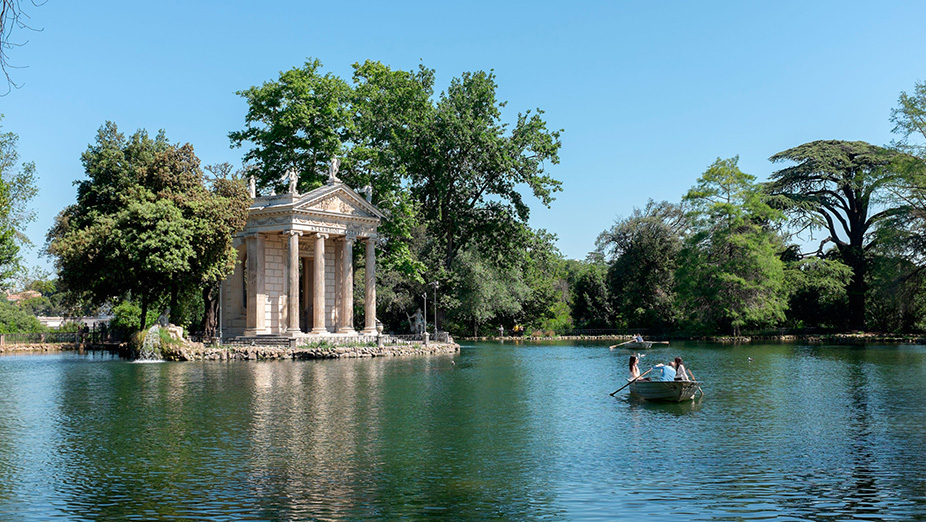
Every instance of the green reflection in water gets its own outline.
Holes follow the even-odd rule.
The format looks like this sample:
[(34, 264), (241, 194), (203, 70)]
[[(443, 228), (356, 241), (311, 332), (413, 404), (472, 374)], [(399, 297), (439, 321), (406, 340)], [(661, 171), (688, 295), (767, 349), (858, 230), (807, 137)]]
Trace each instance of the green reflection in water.
[(487, 344), (465, 346), (458, 356), (330, 361), (136, 364), (100, 356), (0, 357), (0, 519), (123, 520), (127, 519), (284, 520), (320, 519), (605, 520), (643, 516), (653, 520), (842, 519), (926, 520), (926, 471), (916, 464), (925, 449), (926, 348), (917, 346), (827, 347), (786, 344), (743, 346), (678, 343), (646, 352), (642, 369), (680, 354), (705, 386), (703, 402), (663, 405), (608, 394), (624, 382), (628, 351), (608, 350), (605, 343)]

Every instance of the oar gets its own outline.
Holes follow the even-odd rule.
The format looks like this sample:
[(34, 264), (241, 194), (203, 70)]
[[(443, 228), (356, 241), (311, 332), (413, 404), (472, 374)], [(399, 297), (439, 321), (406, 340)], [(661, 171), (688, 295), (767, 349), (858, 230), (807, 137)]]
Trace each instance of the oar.
[(629, 340), (629, 341), (624, 342), (608, 347), (611, 349), (633, 342), (633, 340)]
[[(697, 382), (697, 380), (691, 371), (686, 368), (687, 372), (692, 379), (693, 380)], [(703, 398), (704, 394), (703, 390), (701, 388), (699, 384), (698, 387), (698, 391), (701, 392), (701, 398)]]
[(638, 377), (633, 379), (623, 386), (617, 390), (610, 394), (610, 396), (613, 396), (620, 391), (634, 382), (635, 382), (654, 369), (656, 367), (653, 367), (648, 370), (642, 374)]

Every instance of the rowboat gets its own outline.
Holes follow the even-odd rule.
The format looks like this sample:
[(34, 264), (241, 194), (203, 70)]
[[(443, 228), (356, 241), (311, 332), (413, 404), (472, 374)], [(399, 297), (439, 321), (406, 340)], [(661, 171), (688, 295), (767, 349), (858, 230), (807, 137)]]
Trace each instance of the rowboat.
[(631, 394), (636, 395), (647, 400), (658, 401), (679, 402), (693, 400), (699, 388), (701, 383), (697, 381), (638, 381), (630, 383), (630, 390)]
[(619, 345), (620, 347), (628, 349), (649, 349), (655, 343), (651, 341), (629, 341), (631, 342), (626, 342)]

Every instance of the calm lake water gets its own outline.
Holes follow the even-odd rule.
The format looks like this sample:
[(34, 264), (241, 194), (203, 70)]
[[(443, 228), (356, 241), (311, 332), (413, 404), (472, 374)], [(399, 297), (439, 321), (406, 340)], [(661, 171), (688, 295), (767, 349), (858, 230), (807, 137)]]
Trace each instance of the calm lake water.
[(926, 346), (829, 347), (785, 344), (736, 346), (684, 343), (647, 351), (641, 369), (679, 354), (704, 385), (705, 398), (696, 404), (657, 405), (609, 394), (624, 383), (629, 350), (609, 350), (606, 344), (468, 344), (455, 356), (330, 361), (131, 363), (100, 354), (0, 356), (0, 519), (5, 520), (387, 520), (615, 520), (645, 517), (649, 520), (926, 520)]

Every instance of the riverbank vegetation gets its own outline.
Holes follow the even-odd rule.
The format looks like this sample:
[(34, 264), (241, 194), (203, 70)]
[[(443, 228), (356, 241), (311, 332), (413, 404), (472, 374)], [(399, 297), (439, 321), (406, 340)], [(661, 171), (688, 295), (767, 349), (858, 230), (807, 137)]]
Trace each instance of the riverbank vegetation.
[[(529, 226), (531, 204), (553, 208), (562, 183), (547, 171), (559, 162), (562, 131), (549, 129), (540, 109), (525, 110), (509, 118), (491, 71), (463, 73), (438, 92), (432, 69), (396, 70), (373, 60), (355, 64), (349, 80), (324, 71), (321, 62), (311, 59), (276, 78), (238, 93), (249, 104), (242, 128), (228, 133), (232, 146), (242, 148), (245, 166), (235, 174), (228, 164), (208, 168), (214, 179), (206, 179), (191, 145), (170, 144), (162, 132), (152, 139), (143, 129), (128, 137), (107, 121), (82, 157), (87, 179), (78, 182), (77, 202), (60, 213), (45, 245), (59, 269), (54, 286), (70, 303), (116, 311), (118, 325), (148, 326), (164, 307), (170, 309), (171, 321), (193, 331), (215, 331), (216, 286), (236, 262), (229, 239), (245, 220), (248, 201), (243, 172), (254, 175), (259, 193), (284, 190), (281, 173), (295, 168), (301, 193), (322, 185), (330, 158), (340, 158), (340, 178), (351, 187), (370, 187), (373, 203), (389, 214), (379, 231), (377, 311), (387, 331), (407, 332), (409, 315), (426, 307), (430, 327), (472, 337), (514, 329), (548, 334), (592, 330), (635, 329), (703, 335), (740, 335), (744, 332), (776, 328), (846, 331), (923, 332), (926, 328), (926, 133), (926, 85), (902, 94), (891, 116), (897, 141), (881, 146), (855, 141), (827, 140), (798, 144), (769, 158), (780, 167), (765, 183), (740, 169), (737, 157), (720, 158), (692, 177), (692, 188), (678, 201), (640, 201), (636, 210), (604, 229), (585, 260), (568, 260), (555, 248), (556, 236)], [(362, 291), (358, 288), (355, 318), (363, 324)]]

